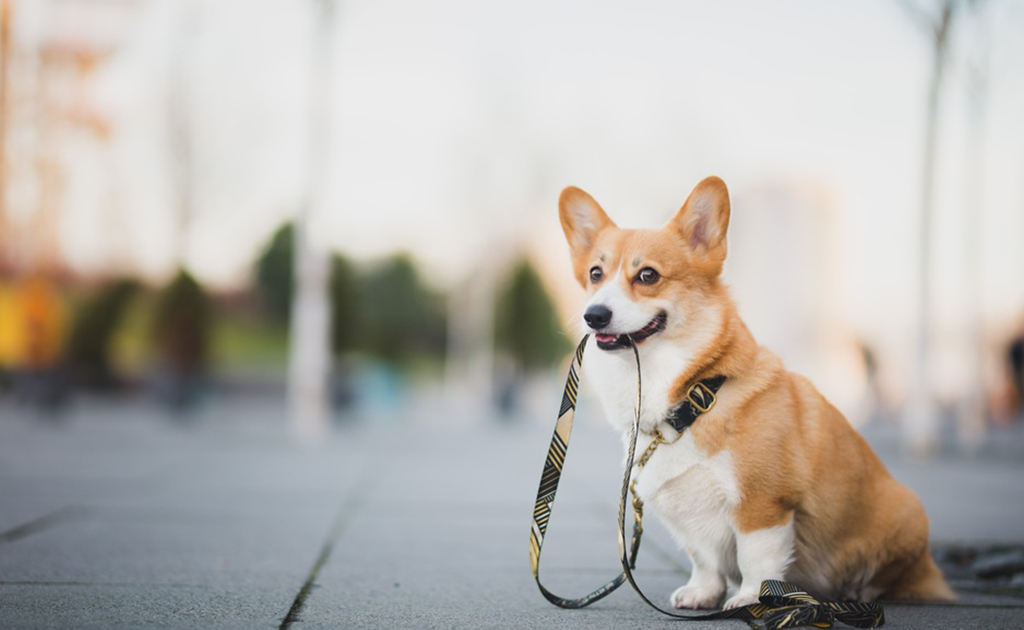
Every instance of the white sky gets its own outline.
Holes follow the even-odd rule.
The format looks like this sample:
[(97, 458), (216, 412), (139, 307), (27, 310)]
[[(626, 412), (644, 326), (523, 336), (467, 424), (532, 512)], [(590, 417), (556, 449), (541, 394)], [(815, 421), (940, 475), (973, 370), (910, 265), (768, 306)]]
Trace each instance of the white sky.
[[(696, 181), (716, 173), (729, 183), (736, 203), (764, 185), (828, 190), (840, 219), (838, 266), (843, 298), (855, 320), (878, 327), (890, 315), (881, 304), (910, 313), (929, 46), (895, 1), (735, 0), (612, 3), (588, 1), (360, 0), (339, 3), (334, 52), (334, 128), (321, 134), (332, 147), (326, 200), (315, 220), (323, 243), (361, 259), (400, 249), (411, 250), (441, 287), (460, 281), (506, 233), (527, 235), (553, 274), (570, 275), (556, 215), (557, 192), (570, 183), (588, 189), (622, 225), (658, 224), (677, 209)], [(171, 261), (172, 192), (168, 161), (166, 105), (172, 76), (185, 73), (196, 135), (198, 204), (187, 247), (187, 261), (203, 278), (222, 285), (244, 281), (259, 245), (305, 200), (313, 3), (293, 0), (151, 0), (140, 3), (135, 23), (95, 84), (94, 98), (115, 119), (111, 167), (134, 261), (152, 275), (165, 273)], [(984, 303), (990, 317), (1008, 317), (1024, 306), (1024, 3), (993, 0), (983, 19), (990, 33), (992, 67), (981, 205), (970, 217), (981, 224)], [(937, 301), (945, 312), (955, 312), (965, 293), (964, 259), (966, 123), (963, 63), (980, 23), (962, 22), (946, 95), (935, 236)], [(109, 187), (93, 167), (78, 185), (63, 224), (68, 254), (80, 267), (102, 266), (111, 254), (109, 207), (96, 202)], [(734, 221), (743, 221), (743, 205), (733, 205)]]

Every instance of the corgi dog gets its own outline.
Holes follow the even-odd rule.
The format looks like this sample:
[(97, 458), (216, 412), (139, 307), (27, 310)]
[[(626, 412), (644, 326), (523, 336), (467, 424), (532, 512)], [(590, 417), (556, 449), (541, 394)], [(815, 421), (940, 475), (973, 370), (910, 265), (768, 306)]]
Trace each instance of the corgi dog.
[[(569, 245), (575, 277), (588, 294), (582, 320), (592, 334), (584, 367), (611, 424), (629, 438), (636, 395), (636, 369), (628, 337), (637, 345), (644, 373), (638, 451), (642, 453), (658, 430), (666, 439), (635, 480), (638, 494), (659, 516), (693, 564), (690, 580), (670, 596), (675, 608), (735, 608), (758, 602), (760, 582), (770, 579), (789, 581), (822, 598), (870, 601), (881, 597), (947, 601), (955, 597), (930, 555), (927, 517), (916, 495), (893, 479), (864, 439), (807, 379), (787, 371), (776, 354), (758, 344), (739, 316), (720, 277), (726, 255), (730, 202), (726, 184), (715, 176), (700, 181), (676, 215), (661, 229), (619, 229), (590, 195), (575, 187), (565, 188), (559, 199), (560, 221)], [(686, 399), (692, 385), (710, 379), (721, 384), (712, 407), (678, 432), (666, 420)]]

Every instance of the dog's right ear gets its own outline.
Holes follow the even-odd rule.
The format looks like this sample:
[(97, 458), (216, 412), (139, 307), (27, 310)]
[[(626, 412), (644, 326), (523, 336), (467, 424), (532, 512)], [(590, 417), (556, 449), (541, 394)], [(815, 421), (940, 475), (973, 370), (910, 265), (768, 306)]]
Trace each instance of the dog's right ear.
[(731, 211), (729, 196), (725, 183), (719, 177), (711, 176), (698, 183), (674, 218), (670, 221), (670, 225), (674, 226), (695, 255), (697, 261), (715, 275), (720, 274), (727, 252), (727, 241), (726, 237)]
[(559, 214), (562, 227), (569, 245), (576, 274), (581, 283), (584, 283), (580, 270), (586, 263), (585, 259), (592, 249), (600, 232), (615, 225), (591, 196), (579, 188), (571, 186), (563, 190), (559, 199)]

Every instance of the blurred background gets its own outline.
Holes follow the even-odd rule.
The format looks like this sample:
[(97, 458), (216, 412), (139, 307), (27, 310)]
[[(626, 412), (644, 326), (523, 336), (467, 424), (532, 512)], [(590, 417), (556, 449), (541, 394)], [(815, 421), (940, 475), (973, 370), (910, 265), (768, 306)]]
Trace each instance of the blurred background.
[(80, 405), (126, 405), (180, 424), (215, 422), (221, 409), (241, 401), (262, 401), (299, 435), (312, 440), (345, 423), (550, 422), (556, 410), (565, 358), (575, 340), (582, 292), (574, 283), (557, 216), (557, 193), (571, 183), (587, 190), (624, 227), (657, 226), (674, 214), (698, 180), (713, 173), (727, 181), (734, 201), (726, 279), (753, 334), (813, 381), (856, 425), (894, 434), (906, 451), (921, 455), (984, 452), (1021, 423), (1024, 362), (1024, 4), (1007, 0), (878, 0), (841, 4), (810, 1), (604, 2), (280, 0), (0, 0), (0, 416), (66, 423)]

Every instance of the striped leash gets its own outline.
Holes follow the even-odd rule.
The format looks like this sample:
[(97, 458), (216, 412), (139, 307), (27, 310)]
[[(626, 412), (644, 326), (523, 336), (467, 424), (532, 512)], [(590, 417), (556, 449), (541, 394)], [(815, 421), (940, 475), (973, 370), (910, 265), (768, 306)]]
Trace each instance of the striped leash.
[[(639, 459), (635, 458), (639, 427), (642, 385), (639, 354), (635, 344), (631, 344), (637, 371), (636, 401), (626, 464), (621, 491), (617, 524), (622, 573), (588, 594), (578, 598), (562, 598), (545, 588), (539, 578), (540, 557), (556, 494), (567, 454), (575, 412), (579, 385), (579, 372), (589, 335), (585, 335), (579, 344), (570, 363), (562, 400), (537, 493), (530, 537), (530, 559), (533, 576), (543, 596), (556, 606), (572, 609), (585, 607), (605, 597), (624, 583), (628, 581), (643, 601), (663, 614), (681, 620), (698, 621), (732, 619), (744, 621), (754, 628), (760, 628), (755, 622), (761, 620), (766, 630), (776, 630), (808, 625), (830, 629), (836, 620), (861, 628), (874, 628), (885, 624), (882, 607), (875, 603), (819, 601), (796, 586), (776, 580), (767, 580), (761, 583), (759, 603), (743, 607), (696, 615), (686, 615), (660, 608), (644, 594), (633, 576), (642, 534), (643, 503), (636, 491), (631, 475), (635, 460), (638, 475), (660, 445), (668, 443), (660, 432), (655, 429), (654, 438)], [(625, 534), (626, 506), (631, 494), (634, 515), (632, 533), (628, 547)]]

